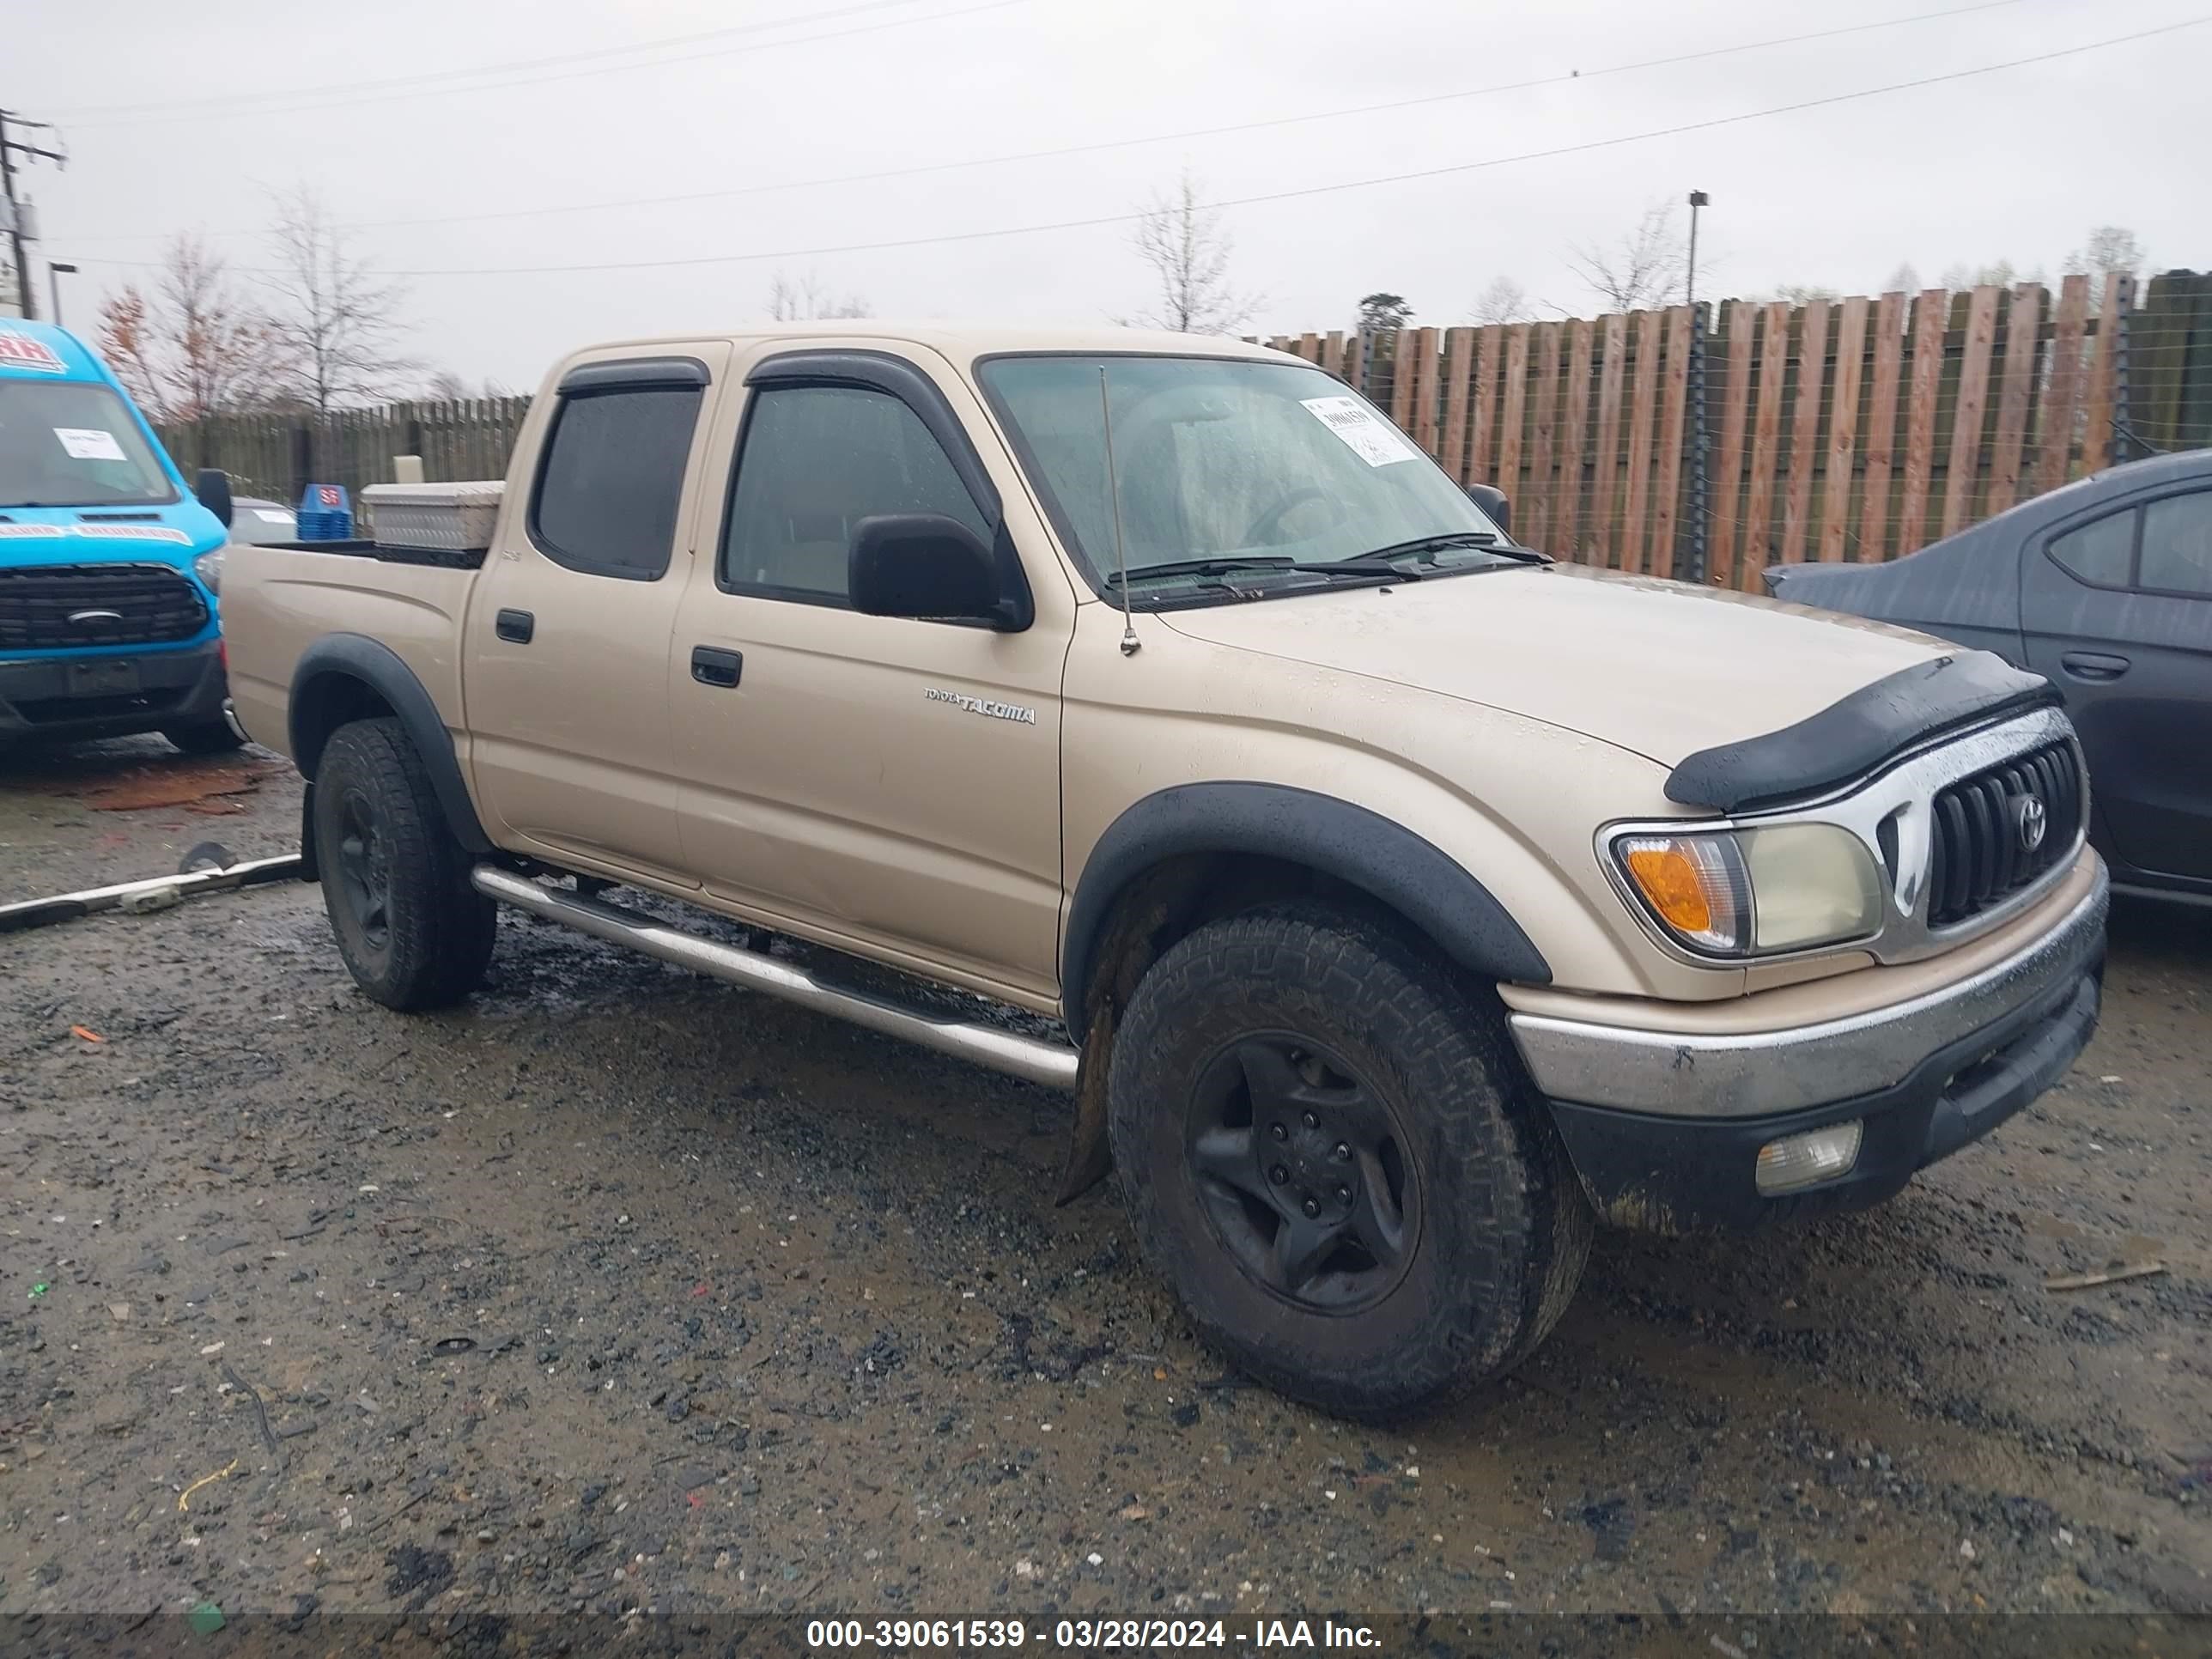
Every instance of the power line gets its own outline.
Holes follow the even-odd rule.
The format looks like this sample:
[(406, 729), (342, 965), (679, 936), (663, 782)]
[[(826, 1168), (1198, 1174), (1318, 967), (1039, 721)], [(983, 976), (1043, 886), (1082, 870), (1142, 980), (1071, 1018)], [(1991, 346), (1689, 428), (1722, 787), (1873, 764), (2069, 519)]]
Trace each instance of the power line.
[[(763, 52), (953, 19), (1028, 3), (1033, 0), (984, 0), (983, 3), (914, 16), (886, 19), (848, 28), (768, 41), (740, 44), (629, 64), (601, 64), (463, 86), (428, 86), (354, 97), (314, 98), (289, 88), (276, 95), (296, 100), (245, 108), (230, 100), (173, 112), (162, 106), (112, 106), (131, 113), (94, 119), (71, 119), (70, 125), (88, 128), (118, 127), (306, 112), (313, 113), (366, 105), (461, 93), (476, 93), (696, 62), (707, 58)], [(604, 48), (598, 55), (662, 49), (667, 46), (736, 33), (754, 33), (816, 20), (791, 17), (630, 47)], [(899, 4), (919, 3), (919, 0), (871, 0), (815, 17), (847, 15)], [(490, 75), (503, 70), (445, 71), (448, 76)]]
[[(1200, 204), (1202, 211), (1252, 206), (1485, 170), (1523, 162), (1587, 153), (1849, 103), (2056, 61), (2202, 26), (2212, 19), (2209, 14), (2138, 32), (1984, 65), (1661, 128), (1462, 163), (1232, 198)], [(546, 265), (399, 270), (386, 274), (406, 278), (556, 274), (684, 268), (912, 248), (1095, 228), (1135, 222), (1142, 213), (1127, 211), (1083, 218), (926, 236), (761, 252), (668, 258)], [(154, 262), (88, 258), (88, 262), (128, 269), (160, 269)], [(266, 268), (237, 267), (248, 274), (276, 274)]]
[(548, 57), (357, 81), (295, 87), (234, 98), (216, 94), (183, 99), (66, 108), (58, 112), (66, 118), (161, 114), (214, 107), (225, 109), (256, 100), (319, 98), (325, 94), (411, 87), (590, 61), (602, 58), (663, 50), (734, 35), (759, 33), (798, 24), (813, 24), (847, 15), (918, 3), (920, 0), (865, 0), (861, 3), (825, 11), (755, 21), (750, 23)]
[[(1580, 82), (1941, 20), (2026, 3), (2026, 0), (1977, 0), (1975, 3), (1897, 17), (1694, 51), (1627, 63), (1399, 100), (1134, 137), (811, 179), (725, 187), (711, 190), (529, 208), (344, 222), (337, 228), (350, 230), (409, 228), (606, 211), (638, 207), (670, 205), (909, 178), (969, 168), (1092, 154), (1119, 149), (1206, 138), (1384, 112)], [(73, 245), (152, 239), (158, 232), (71, 238)], [(217, 237), (258, 234), (254, 228), (210, 232)]]

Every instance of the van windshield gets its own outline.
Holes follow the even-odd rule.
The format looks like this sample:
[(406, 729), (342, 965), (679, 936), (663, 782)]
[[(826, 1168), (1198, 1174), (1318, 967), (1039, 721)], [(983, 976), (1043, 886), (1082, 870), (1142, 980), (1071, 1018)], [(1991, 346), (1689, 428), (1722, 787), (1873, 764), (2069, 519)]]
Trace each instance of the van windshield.
[(170, 503), (177, 498), (170, 479), (126, 406), (110, 387), (95, 383), (0, 379), (0, 510), (10, 507), (85, 507)]
[(1425, 454), (1368, 404), (1330, 375), (1297, 364), (1198, 358), (1043, 356), (986, 360), (978, 376), (1066, 539), (1102, 593), (1112, 587), (1116, 562), (1113, 501), (1108, 491), (1101, 368), (1111, 407), (1113, 449), (1129, 586), (1139, 592), (1158, 579), (1200, 581), (1233, 568), (1241, 584), (1277, 571), (1284, 583), (1313, 580), (1316, 566), (1365, 559), (1411, 546), (1449, 544), (1433, 562), (1470, 568), (1498, 564), (1513, 542)]

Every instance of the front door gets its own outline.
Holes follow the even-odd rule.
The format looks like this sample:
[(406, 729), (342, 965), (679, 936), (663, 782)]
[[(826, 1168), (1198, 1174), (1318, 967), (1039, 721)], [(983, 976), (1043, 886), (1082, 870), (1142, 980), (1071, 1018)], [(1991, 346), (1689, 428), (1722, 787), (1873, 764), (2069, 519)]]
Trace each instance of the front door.
[(711, 385), (728, 355), (726, 344), (705, 343), (579, 364), (562, 380), (535, 451), (527, 429), (520, 451), (543, 453), (534, 477), (510, 479), (509, 495), (528, 494), (502, 515), (501, 541), (488, 557), (465, 618), (465, 690), (475, 786), (482, 807), (516, 839), (571, 861), (686, 882), (677, 822), (676, 769), (668, 708), (669, 641), (691, 562), (689, 479), (704, 442)]
[(2122, 862), (2152, 875), (2211, 879), (2212, 876), (2212, 491), (2199, 490), (2150, 497), (2067, 528), (2030, 553), (2023, 572), (2022, 617), (2029, 665), (2060, 687), (2088, 760), (2100, 835)]
[(1030, 575), (1060, 586), (1036, 592), (1037, 621), (1022, 632), (858, 614), (847, 601), (847, 558), (853, 526), (869, 514), (929, 512), (960, 518), (988, 542), (1036, 524), (1002, 456), (1003, 493), (950, 411), (971, 398), (948, 374), (943, 385), (902, 362), (878, 374), (873, 353), (822, 353), (823, 379), (810, 384), (782, 356), (777, 377), (752, 386), (714, 558), (701, 557), (678, 617), (672, 684), (685, 857), (709, 890), (818, 938), (945, 970), (980, 988), (1048, 1004), (1058, 984), (1060, 684), (1073, 603), (1056, 562), (1032, 559)]

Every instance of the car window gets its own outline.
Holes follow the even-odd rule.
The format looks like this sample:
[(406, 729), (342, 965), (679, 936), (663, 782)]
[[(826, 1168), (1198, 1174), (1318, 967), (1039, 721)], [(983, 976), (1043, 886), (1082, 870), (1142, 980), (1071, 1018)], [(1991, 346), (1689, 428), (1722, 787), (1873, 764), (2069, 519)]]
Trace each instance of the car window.
[(957, 519), (988, 543), (992, 532), (939, 445), (916, 414), (898, 398), (879, 391), (848, 386), (781, 386), (760, 390), (749, 413), (720, 553), (720, 573), (724, 586), (776, 596), (842, 605), (848, 597), (848, 560), (853, 528), (861, 518), (883, 513), (935, 513)]
[(2130, 585), (2136, 514), (2132, 508), (2108, 515), (2055, 538), (2050, 544), (2051, 556), (2071, 574), (2086, 582), (2105, 586), (2124, 587)]
[(2153, 501), (2145, 507), (2140, 570), (2136, 584), (2142, 588), (2212, 596), (2212, 490)]
[(702, 395), (697, 387), (637, 386), (566, 395), (554, 418), (531, 510), (532, 538), (551, 559), (581, 572), (630, 580), (656, 580), (670, 563), (684, 472)]

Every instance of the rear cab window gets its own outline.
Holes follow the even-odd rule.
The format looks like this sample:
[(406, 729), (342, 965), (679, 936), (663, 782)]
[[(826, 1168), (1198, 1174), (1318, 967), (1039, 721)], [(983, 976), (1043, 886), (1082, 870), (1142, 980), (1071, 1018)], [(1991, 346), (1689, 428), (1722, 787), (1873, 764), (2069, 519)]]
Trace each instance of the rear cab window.
[(665, 574), (670, 564), (688, 465), (707, 383), (705, 367), (685, 358), (651, 363), (586, 364), (564, 379), (533, 488), (529, 516), (530, 538), (546, 556), (570, 569), (616, 579), (651, 581)]

